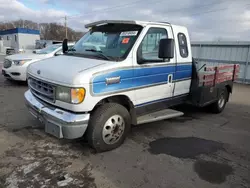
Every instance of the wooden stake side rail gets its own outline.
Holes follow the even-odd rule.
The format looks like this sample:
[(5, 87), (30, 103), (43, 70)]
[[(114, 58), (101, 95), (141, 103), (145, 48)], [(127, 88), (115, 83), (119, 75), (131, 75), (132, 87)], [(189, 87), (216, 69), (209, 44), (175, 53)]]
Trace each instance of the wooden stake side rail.
[(230, 80), (234, 81), (234, 80), (238, 78), (240, 69), (240, 65), (238, 64), (235, 64), (231, 65), (215, 66), (211, 66), (205, 67), (204, 72), (205, 70), (204, 74), (200, 75), (199, 77), (200, 83), (198, 83), (202, 86), (215, 86), (216, 84), (224, 82)]

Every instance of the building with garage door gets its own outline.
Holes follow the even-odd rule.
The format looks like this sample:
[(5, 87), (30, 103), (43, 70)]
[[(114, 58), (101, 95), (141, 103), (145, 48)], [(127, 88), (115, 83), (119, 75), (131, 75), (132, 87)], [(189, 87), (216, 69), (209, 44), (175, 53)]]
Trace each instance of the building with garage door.
[(29, 29), (25, 28), (15, 28), (13, 29), (12, 29), (0, 31), (0, 52), (5, 53), (7, 49), (8, 49), (15, 52), (16, 53), (24, 51), (31, 51), (34, 49), (35, 49), (36, 40), (40, 40), (40, 31), (38, 30)]

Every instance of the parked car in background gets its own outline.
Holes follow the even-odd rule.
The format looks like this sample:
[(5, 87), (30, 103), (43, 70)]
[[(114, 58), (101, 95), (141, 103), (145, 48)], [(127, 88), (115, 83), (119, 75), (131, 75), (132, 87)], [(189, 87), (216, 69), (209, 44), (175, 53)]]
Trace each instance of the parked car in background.
[[(60, 44), (53, 44), (55, 45), (50, 45), (45, 48), (39, 50), (32, 53), (15, 54), (13, 55), (7, 56), (4, 60), (2, 71), (2, 73), (7, 79), (11, 79), (21, 81), (26, 81), (26, 73), (28, 65), (35, 62), (39, 60), (46, 59), (55, 56), (61, 55), (63, 54), (62, 49), (62, 45)], [(74, 43), (70, 43), (69, 48), (73, 47)]]
[(62, 44), (62, 41), (52, 40), (36, 40), (35, 49), (42, 49), (50, 45), (55, 44)]

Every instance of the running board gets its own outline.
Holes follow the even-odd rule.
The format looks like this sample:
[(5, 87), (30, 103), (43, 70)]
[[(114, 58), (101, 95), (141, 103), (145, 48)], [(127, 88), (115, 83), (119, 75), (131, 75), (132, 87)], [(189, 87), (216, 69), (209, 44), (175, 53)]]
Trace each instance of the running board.
[(158, 111), (148, 114), (141, 116), (140, 115), (137, 119), (137, 124), (141, 124), (153, 122), (162, 120), (167, 119), (168, 119), (181, 116), (185, 114), (182, 112), (170, 109), (163, 109), (165, 110)]

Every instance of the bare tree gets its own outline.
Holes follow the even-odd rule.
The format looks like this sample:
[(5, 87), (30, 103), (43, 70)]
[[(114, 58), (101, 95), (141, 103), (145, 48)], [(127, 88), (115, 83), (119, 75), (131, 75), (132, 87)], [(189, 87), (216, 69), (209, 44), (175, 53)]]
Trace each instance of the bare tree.
[[(19, 19), (21, 20), (17, 20), (10, 22), (0, 22), (0, 30), (3, 30), (15, 28), (23, 28), (36, 29), (40, 31), (40, 35), (41, 39), (52, 40), (58, 40), (62, 41), (65, 37), (65, 28), (63, 25), (56, 23), (37, 23), (29, 20), (25, 20)], [(71, 28), (68, 28), (68, 40), (71, 41), (75, 41), (80, 39), (84, 34), (84, 32), (76, 31)]]

